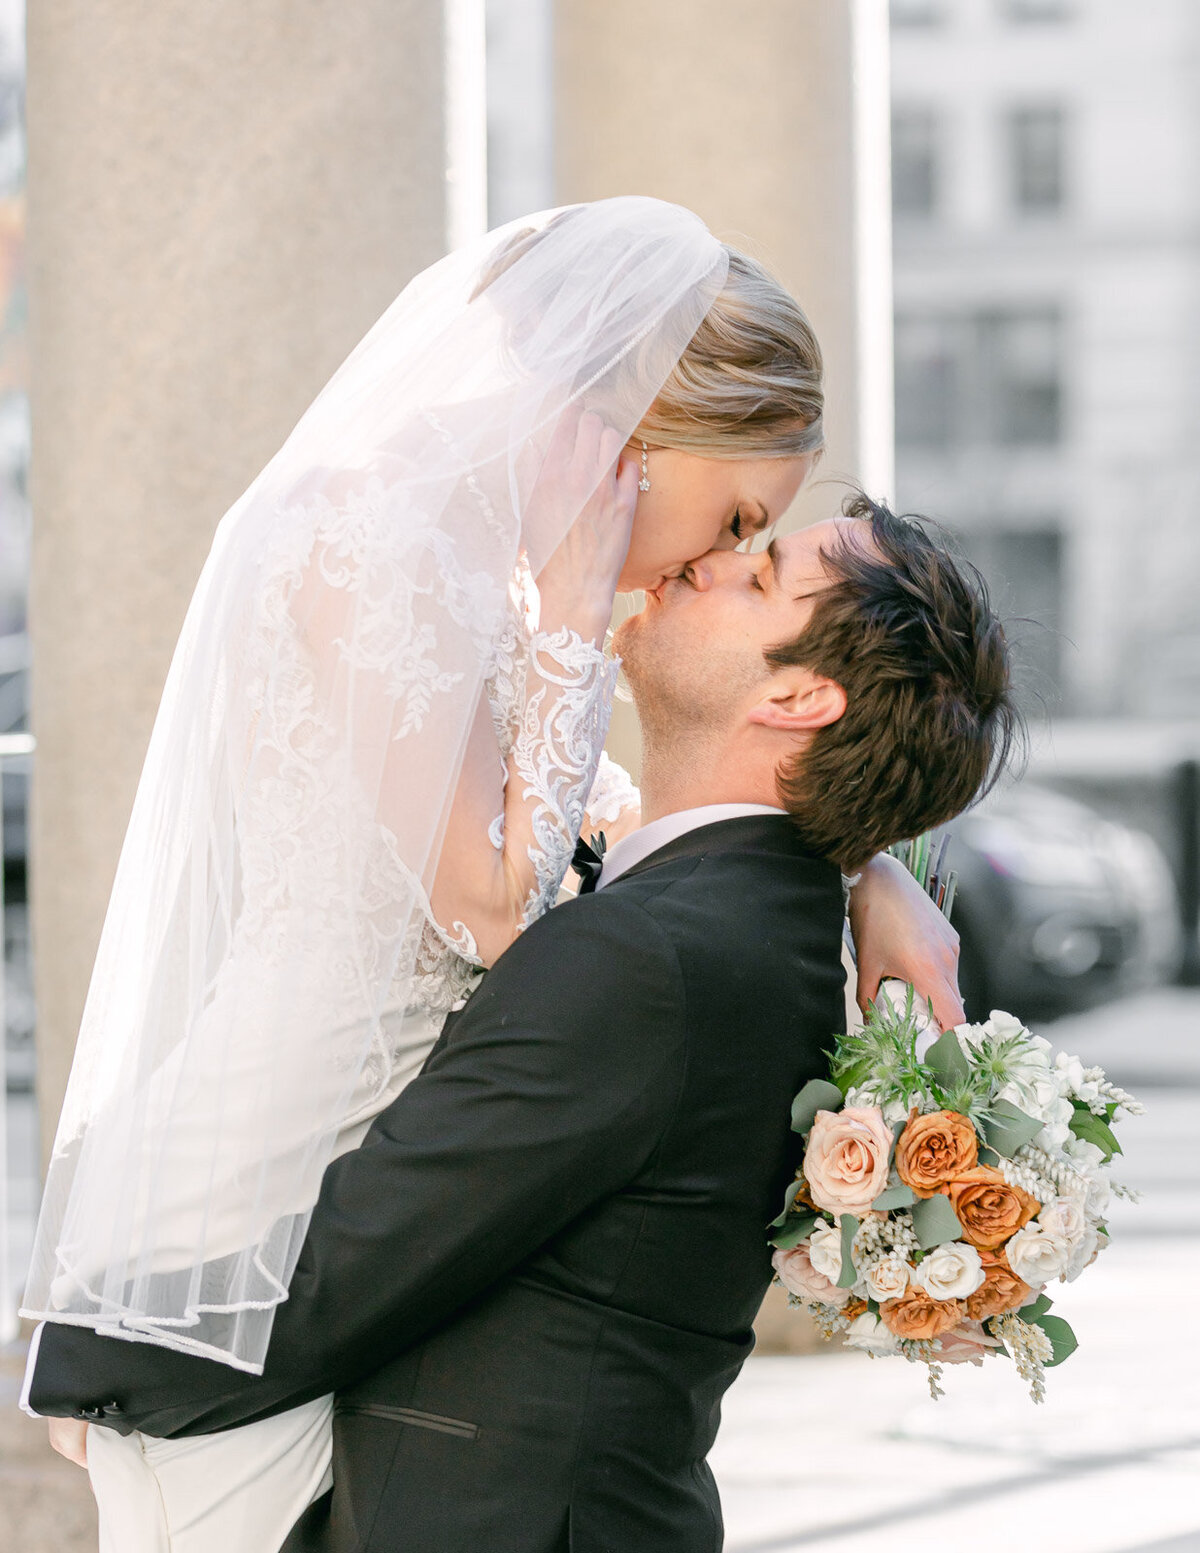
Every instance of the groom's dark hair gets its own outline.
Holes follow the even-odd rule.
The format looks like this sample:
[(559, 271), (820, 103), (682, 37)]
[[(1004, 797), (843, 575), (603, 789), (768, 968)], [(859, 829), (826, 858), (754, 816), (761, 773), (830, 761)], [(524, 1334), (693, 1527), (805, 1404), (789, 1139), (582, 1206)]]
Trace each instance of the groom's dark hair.
[(766, 651), (772, 670), (800, 664), (836, 682), (846, 691), (847, 709), (838, 721), (817, 731), (802, 752), (781, 764), (779, 796), (815, 852), (851, 871), (892, 843), (916, 836), (956, 816), (994, 784), (1023, 738), (1023, 723), (1012, 697), (1007, 643), (980, 572), (929, 537), (921, 519), (897, 516), (885, 506), (857, 493), (845, 502), (844, 515), (870, 523), (870, 545), (848, 531), (820, 553), (831, 585), (816, 594), (808, 624), (798, 636)]

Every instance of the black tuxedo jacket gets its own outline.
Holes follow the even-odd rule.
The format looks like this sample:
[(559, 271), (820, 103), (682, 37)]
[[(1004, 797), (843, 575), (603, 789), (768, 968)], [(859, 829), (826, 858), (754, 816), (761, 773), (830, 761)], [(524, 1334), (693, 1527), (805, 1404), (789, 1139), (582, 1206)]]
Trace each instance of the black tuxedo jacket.
[(505, 953), (443, 1034), (421, 1074), (375, 1122), (361, 1147), (330, 1165), (261, 1379), (162, 1349), (56, 1324), (45, 1327), (30, 1400), (37, 1410), (170, 1437), (229, 1428), (336, 1389), (334, 1488), (293, 1530), (287, 1549), (432, 1553), (711, 1553), (722, 1544), (719, 1501), (705, 1460), (717, 1430), (721, 1398), (752, 1347), (751, 1326), (770, 1276), (766, 1231), (792, 1169), (789, 1099), (824, 1068), (823, 1054), (843, 1025), (842, 894), (838, 869), (806, 854), (788, 819), (756, 815), (701, 828), (666, 846), (601, 891), (554, 909)]

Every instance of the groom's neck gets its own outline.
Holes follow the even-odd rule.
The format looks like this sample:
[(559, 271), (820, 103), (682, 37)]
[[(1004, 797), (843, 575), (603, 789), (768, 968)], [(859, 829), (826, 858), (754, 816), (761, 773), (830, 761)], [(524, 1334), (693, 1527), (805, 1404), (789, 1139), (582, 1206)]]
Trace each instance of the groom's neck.
[(772, 790), (763, 790), (762, 784), (752, 780), (743, 765), (729, 758), (728, 752), (715, 749), (699, 741), (678, 741), (670, 743), (648, 738), (644, 744), (640, 786), (641, 798), (641, 822), (645, 824), (671, 814), (715, 804), (740, 803), (774, 803), (778, 801)]

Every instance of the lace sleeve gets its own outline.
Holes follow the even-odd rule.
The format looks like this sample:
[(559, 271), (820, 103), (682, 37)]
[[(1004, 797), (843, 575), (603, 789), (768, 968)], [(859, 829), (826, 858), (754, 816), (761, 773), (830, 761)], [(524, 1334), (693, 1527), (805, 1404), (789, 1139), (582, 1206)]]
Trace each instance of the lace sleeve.
[(526, 851), (535, 880), (523, 906), (526, 925), (552, 906), (567, 869), (582, 827), (586, 805), (601, 757), (619, 664), (568, 627), (552, 633), (535, 632), (529, 644), (525, 705), (511, 755), (512, 770), (521, 785), (521, 799), (532, 806), (527, 817), (531, 837)]
[(605, 752), (601, 752), (595, 778), (586, 805), (587, 821), (593, 829), (606, 825), (613, 825), (632, 810), (640, 808), (640, 792), (625, 769), (609, 757)]

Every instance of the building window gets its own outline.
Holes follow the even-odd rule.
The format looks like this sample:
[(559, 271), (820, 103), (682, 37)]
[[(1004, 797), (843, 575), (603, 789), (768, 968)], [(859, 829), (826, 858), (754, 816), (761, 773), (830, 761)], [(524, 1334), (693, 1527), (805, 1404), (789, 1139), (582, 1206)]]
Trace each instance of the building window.
[(890, 7), (891, 24), (896, 27), (939, 25), (945, 18), (945, 10), (943, 0), (891, 0)]
[(1009, 159), (1013, 202), (1017, 210), (1031, 214), (1052, 213), (1061, 209), (1064, 202), (1064, 115), (1062, 109), (1053, 106), (1015, 108), (1008, 116)]
[(1012, 653), (1014, 688), (1018, 702), (1026, 711), (1062, 710), (1062, 670), (1064, 582), (1063, 539), (1059, 524), (1043, 519), (1037, 527), (1013, 526), (1002, 517), (959, 534), (961, 548), (986, 579), (993, 604), (1005, 620)]
[(966, 446), (1049, 446), (1062, 438), (1062, 369), (1061, 320), (1056, 308), (990, 310), (967, 313), (935, 311), (897, 315), (895, 329), (896, 434), (899, 445), (944, 450)]
[(923, 107), (897, 107), (892, 113), (892, 189), (894, 214), (901, 218), (930, 218), (935, 212), (938, 198), (939, 130), (938, 118), (934, 110)]

